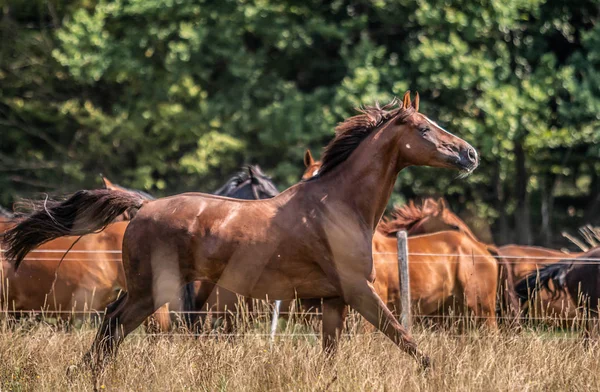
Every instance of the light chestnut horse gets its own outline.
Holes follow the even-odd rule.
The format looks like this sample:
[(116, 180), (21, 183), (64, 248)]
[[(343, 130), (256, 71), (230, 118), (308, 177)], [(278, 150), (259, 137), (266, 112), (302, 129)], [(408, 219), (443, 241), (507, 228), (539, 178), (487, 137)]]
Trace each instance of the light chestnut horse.
[(419, 351), (411, 336), (398, 322), (375, 291), (372, 251), (372, 238), (390, 197), (399, 171), (412, 165), (452, 168), (468, 173), (478, 166), (477, 153), (469, 144), (444, 130), (418, 111), (418, 95), (412, 105), (407, 91), (401, 105), (394, 107), (395, 101), (383, 107), (369, 107), (336, 127), (336, 136), (326, 149), (318, 176), (293, 186), (272, 199), (244, 201), (197, 193), (189, 193), (146, 202), (140, 197), (101, 190), (78, 192), (64, 202), (51, 203), (6, 233), (7, 255), (16, 267), (31, 248), (58, 236), (88, 233), (102, 228), (126, 209), (135, 208), (139, 210), (124, 234), (123, 259), (127, 281), (127, 293), (110, 306), (87, 359), (95, 358), (99, 368), (114, 353), (119, 343), (154, 311), (177, 295), (182, 285), (195, 280), (207, 280), (245, 296), (270, 299), (323, 298), (323, 342), (326, 353), (335, 349), (348, 304), (426, 368), (430, 363), (429, 357)]
[[(488, 251), (486, 245), (458, 231), (444, 231), (429, 234), (408, 237), (408, 246), (410, 257), (409, 270), (411, 298), (415, 316), (443, 316), (448, 314), (463, 315), (465, 309), (469, 316), (474, 316), (477, 323), (495, 329), (496, 325), (495, 315), (498, 269), (496, 261)], [(376, 272), (375, 288), (381, 297), (392, 311), (401, 311), (400, 302), (401, 298), (398, 265), (396, 232), (392, 229), (385, 231), (379, 228), (373, 238), (373, 256)]]
[[(3, 308), (9, 311), (20, 312), (43, 311), (46, 316), (69, 320), (83, 318), (85, 310), (102, 314), (107, 305), (116, 300), (119, 293), (126, 288), (125, 277), (121, 262), (122, 240), (127, 224), (123, 222), (110, 225), (102, 232), (87, 235), (80, 238), (74, 236), (57, 238), (46, 243), (27, 255), (18, 271), (0, 255), (2, 259), (1, 302)], [(4, 231), (19, 222), (0, 222), (0, 230)]]

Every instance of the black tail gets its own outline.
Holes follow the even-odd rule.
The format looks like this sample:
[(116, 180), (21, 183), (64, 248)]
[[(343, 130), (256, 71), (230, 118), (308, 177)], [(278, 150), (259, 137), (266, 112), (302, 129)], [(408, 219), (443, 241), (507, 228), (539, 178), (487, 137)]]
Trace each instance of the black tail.
[(3, 241), (6, 248), (5, 258), (13, 263), (16, 271), (24, 258), (31, 250), (49, 241), (63, 236), (74, 235), (83, 235), (102, 230), (116, 218), (124, 212), (131, 209), (137, 210), (142, 207), (144, 200), (139, 194), (119, 192), (101, 189), (102, 190), (80, 190), (65, 201), (55, 201), (47, 200), (32, 203), (34, 212), (16, 226), (3, 234)]
[(195, 308), (195, 293), (194, 282), (186, 284), (183, 288), (183, 303), (184, 321), (188, 329), (191, 330), (194, 328), (196, 323), (198, 319), (198, 315)]
[[(527, 300), (529, 297), (529, 293), (537, 290), (546, 289), (555, 297), (561, 292), (566, 290), (565, 281), (565, 276), (571, 264), (561, 262), (549, 265), (527, 276), (518, 283), (515, 287), (516, 294), (523, 300)], [(551, 280), (553, 282), (554, 290), (549, 284)]]

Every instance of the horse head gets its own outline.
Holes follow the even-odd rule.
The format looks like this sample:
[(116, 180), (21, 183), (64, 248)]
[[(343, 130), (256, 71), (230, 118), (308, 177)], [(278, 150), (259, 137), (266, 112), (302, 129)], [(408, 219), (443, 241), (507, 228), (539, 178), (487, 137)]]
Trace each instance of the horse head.
[(250, 200), (267, 199), (276, 196), (279, 192), (274, 184), (269, 177), (262, 172), (259, 166), (255, 165), (248, 165), (245, 170), (240, 172), (228, 180), (227, 182), (213, 194), (233, 198)]

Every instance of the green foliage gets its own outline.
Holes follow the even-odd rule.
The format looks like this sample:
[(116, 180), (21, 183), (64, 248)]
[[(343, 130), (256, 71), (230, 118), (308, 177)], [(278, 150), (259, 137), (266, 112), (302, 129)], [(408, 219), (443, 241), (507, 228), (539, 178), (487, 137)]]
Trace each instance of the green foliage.
[[(386, 101), (410, 88), (421, 92), (422, 110), (452, 131), (473, 142), (483, 159), (480, 169), (466, 181), (456, 181), (452, 174), (412, 168), (402, 174), (397, 200), (436, 194), (448, 196), (455, 209), (467, 209), (498, 224), (500, 217), (513, 219), (519, 205), (530, 203), (534, 226), (540, 225), (540, 205), (572, 187), (580, 210), (590, 206), (600, 185), (597, 173), (600, 156), (600, 27), (597, 3), (593, 0), (579, 0), (576, 5), (565, 1), (517, 0), (487, 2), (434, 0), (323, 1), (229, 0), (218, 1), (140, 0), (71, 1), (66, 4), (40, 0), (9, 5), (1, 22), (0, 93), (0, 169), (8, 175), (0, 177), (0, 204), (39, 191), (63, 192), (97, 185), (99, 171), (122, 183), (161, 195), (190, 190), (212, 191), (244, 163), (260, 163), (282, 188), (298, 181), (305, 147), (316, 152), (331, 138), (335, 124), (351, 114), (354, 106)], [(525, 149), (526, 162), (514, 159), (517, 147)], [(520, 167), (527, 173), (524, 181), (515, 181)]]

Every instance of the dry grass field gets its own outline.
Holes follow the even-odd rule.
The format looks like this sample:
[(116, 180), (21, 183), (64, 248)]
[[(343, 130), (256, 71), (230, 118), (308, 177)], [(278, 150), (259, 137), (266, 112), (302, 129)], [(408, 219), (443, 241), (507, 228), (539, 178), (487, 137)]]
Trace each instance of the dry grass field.
[[(475, 331), (460, 335), (446, 331), (423, 330), (417, 327), (414, 334), (422, 349), (434, 359), (434, 371), (421, 373), (412, 359), (399, 351), (382, 334), (352, 332), (344, 336), (338, 355), (329, 362), (323, 357), (318, 336), (301, 329), (297, 331), (284, 330), (272, 345), (265, 331), (257, 330), (230, 339), (175, 335), (149, 336), (139, 330), (124, 342), (115, 361), (102, 380), (102, 389), (113, 391), (394, 391), (587, 391), (600, 390), (600, 351), (596, 346), (586, 350), (577, 336), (535, 331), (486, 333)], [(94, 328), (84, 327), (65, 332), (44, 324), (35, 324), (26, 328), (4, 329), (0, 335), (0, 391), (75, 391), (92, 390), (91, 375), (86, 370), (67, 378), (66, 369), (77, 362), (90, 345), (95, 332)]]

